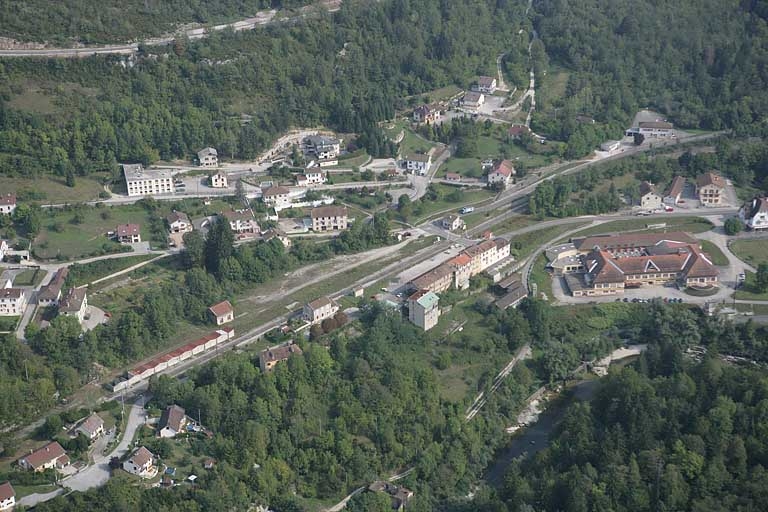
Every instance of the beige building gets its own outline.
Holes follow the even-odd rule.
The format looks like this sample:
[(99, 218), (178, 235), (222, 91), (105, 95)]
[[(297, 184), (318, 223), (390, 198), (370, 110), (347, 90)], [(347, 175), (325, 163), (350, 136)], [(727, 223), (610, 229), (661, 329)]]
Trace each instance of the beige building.
[(136, 243), (140, 243), (141, 241), (140, 225), (136, 224), (124, 224), (116, 226), (115, 232), (116, 240), (120, 243), (127, 244)]
[(53, 441), (26, 456), (22, 457), (17, 461), (19, 466), (24, 469), (31, 470), (35, 472), (41, 472), (47, 469), (59, 469), (70, 465), (70, 459), (61, 445), (57, 442)]
[(104, 423), (102, 418), (97, 413), (93, 413), (77, 427), (77, 432), (82, 434), (91, 441), (104, 434)]
[(217, 173), (209, 175), (209, 183), (212, 188), (228, 188), (228, 176), (226, 172), (222, 171), (215, 172)]
[(346, 207), (332, 206), (323, 206), (325, 207), (314, 208), (311, 210), (312, 230), (316, 232), (343, 230), (348, 228), (348, 211)]
[(465, 227), (465, 223), (461, 217), (455, 214), (451, 214), (443, 218), (441, 222), (442, 227), (447, 230), (452, 231), (458, 230)]
[(259, 356), (260, 362), (260, 368), (262, 372), (271, 371), (278, 363), (286, 360), (293, 355), (301, 355), (304, 353), (299, 346), (294, 344), (282, 345), (284, 346), (273, 347), (262, 351)]
[(38, 305), (46, 307), (58, 304), (62, 294), (62, 290), (69, 271), (68, 267), (61, 267), (54, 275), (49, 283), (41, 289), (37, 296)]
[(7, 287), (0, 289), (0, 316), (19, 316), (23, 314), (28, 300), (25, 289), (20, 288)]
[(157, 473), (157, 467), (154, 465), (155, 457), (145, 446), (140, 446), (123, 464), (123, 469), (127, 472), (146, 479), (155, 477)]
[(710, 171), (698, 176), (696, 184), (696, 191), (702, 206), (719, 206), (724, 204), (725, 200), (725, 192), (726, 182), (719, 174)]
[(230, 322), (234, 319), (234, 311), (233, 307), (229, 301), (223, 301), (212, 306), (208, 309), (209, 315), (216, 325), (221, 325)]
[(206, 147), (197, 153), (199, 165), (202, 167), (218, 167), (218, 154), (216, 149), (211, 147)]
[(88, 306), (86, 288), (70, 288), (60, 301), (58, 310), (60, 315), (73, 317), (77, 318), (78, 322), (82, 324), (85, 318)]
[(188, 216), (182, 212), (174, 211), (166, 217), (166, 221), (169, 227), (170, 233), (185, 233), (193, 230), (193, 226)]
[(17, 199), (15, 193), (9, 193), (5, 194), (0, 194), (0, 215), (11, 215), (15, 211), (17, 203)]
[(305, 305), (303, 309), (303, 316), (304, 320), (311, 324), (317, 324), (328, 318), (334, 317), (339, 310), (339, 306), (334, 301), (327, 297), (321, 297)]
[(280, 186), (271, 186), (263, 192), (262, 198), (265, 203), (271, 206), (281, 208), (286, 206), (291, 203), (289, 196), (290, 192), (288, 188)]
[(172, 176), (170, 170), (158, 169), (149, 170), (143, 168), (141, 164), (123, 164), (123, 170), (127, 191), (129, 197), (173, 194), (175, 189)]
[(254, 236), (260, 233), (260, 227), (254, 216), (252, 209), (244, 209), (246, 210), (228, 211), (222, 213), (229, 223), (232, 230), (239, 238), (246, 238), (249, 236)]
[(493, 94), (495, 91), (497, 86), (497, 82), (496, 78), (487, 76), (480, 76), (475, 84), (473, 85), (472, 90), (486, 94)]
[(485, 103), (485, 97), (484, 93), (472, 91), (465, 94), (462, 100), (462, 104), (466, 107), (472, 109), (477, 109)]
[(640, 185), (640, 205), (642, 208), (652, 210), (661, 208), (662, 204), (662, 197), (656, 190), (655, 186), (651, 183), (643, 180)]
[(439, 302), (439, 298), (434, 292), (423, 290), (419, 290), (413, 294), (408, 298), (409, 320), (422, 330), (426, 331), (434, 327), (438, 323), (440, 315)]

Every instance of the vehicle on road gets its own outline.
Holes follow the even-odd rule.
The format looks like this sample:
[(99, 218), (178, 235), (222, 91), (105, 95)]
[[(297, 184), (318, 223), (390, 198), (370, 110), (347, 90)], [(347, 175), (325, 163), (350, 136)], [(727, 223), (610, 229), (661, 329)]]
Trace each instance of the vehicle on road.
[(474, 207), (466, 206), (467, 207), (462, 207), (459, 211), (460, 214), (467, 214), (472, 212), (476, 209)]

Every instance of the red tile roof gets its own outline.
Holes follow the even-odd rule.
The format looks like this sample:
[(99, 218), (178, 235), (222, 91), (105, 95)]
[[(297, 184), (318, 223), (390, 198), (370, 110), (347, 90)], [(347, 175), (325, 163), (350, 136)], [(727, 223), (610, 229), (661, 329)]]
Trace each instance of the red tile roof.
[(17, 201), (16, 196), (15, 194), (11, 193), (3, 195), (0, 195), (0, 205), (5, 206), (11, 205), (15, 205)]
[(54, 460), (66, 455), (66, 452), (58, 442), (54, 441), (22, 458), (31, 466), (34, 468), (38, 468)]
[(706, 186), (713, 185), (719, 188), (725, 188), (725, 180), (718, 174), (710, 171), (700, 175), (697, 179), (697, 186), (702, 187)]
[(219, 317), (225, 316), (233, 312), (233, 307), (229, 301), (225, 300), (210, 307), (209, 309), (214, 316)]
[(8, 499), (15, 497), (15, 491), (12, 486), (10, 482), (6, 482), (0, 485), (0, 501), (10, 500)]
[(118, 237), (127, 236), (131, 236), (140, 234), (140, 226), (137, 224), (123, 224), (117, 226), (116, 230)]
[(573, 242), (577, 249), (583, 252), (589, 251), (596, 247), (610, 252), (616, 250), (622, 250), (630, 248), (644, 248), (654, 246), (665, 241), (670, 241), (688, 244), (698, 244), (699, 242), (689, 234), (682, 232), (671, 232), (669, 233), (644, 233), (613, 235), (599, 235), (588, 237), (581, 239), (574, 239)]
[(450, 265), (461, 266), (465, 266), (471, 264), (471, 256), (462, 253), (451, 259), (446, 263)]
[(507, 177), (515, 174), (515, 170), (513, 165), (511, 161), (507, 160), (502, 160), (494, 165), (494, 169), (493, 172), (498, 173)]

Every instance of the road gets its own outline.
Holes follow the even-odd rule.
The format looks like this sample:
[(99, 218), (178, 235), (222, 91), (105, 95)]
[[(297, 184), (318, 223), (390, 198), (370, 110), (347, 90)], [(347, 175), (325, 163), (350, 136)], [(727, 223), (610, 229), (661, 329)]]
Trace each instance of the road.
[(325, 8), (329, 12), (339, 11), (341, 4), (341, 0), (326, 0), (300, 8), (298, 15), (292, 17), (280, 16), (278, 11), (274, 10), (259, 11), (256, 16), (229, 23), (207, 27), (198, 27), (182, 29), (174, 33), (155, 38), (149, 38), (139, 42), (94, 46), (74, 46), (65, 48), (15, 49), (0, 50), (0, 57), (12, 58), (17, 57), (69, 58), (82, 58), (97, 55), (131, 55), (137, 53), (140, 46), (160, 46), (172, 44), (177, 38), (182, 37), (191, 40), (206, 38), (212, 33), (228, 29), (235, 31), (249, 30), (275, 23), (285, 23), (298, 20), (306, 17), (319, 7)]

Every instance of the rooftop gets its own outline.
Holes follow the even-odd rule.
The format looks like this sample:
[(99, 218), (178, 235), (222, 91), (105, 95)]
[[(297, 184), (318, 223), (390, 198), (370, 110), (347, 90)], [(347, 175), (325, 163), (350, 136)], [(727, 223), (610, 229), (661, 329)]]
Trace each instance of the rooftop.
[(324, 207), (313, 208), (310, 214), (313, 219), (319, 218), (332, 217), (345, 217), (348, 215), (348, 211), (346, 207), (334, 206), (322, 206)]
[(146, 447), (142, 446), (136, 450), (130, 458), (134, 465), (141, 467), (149, 463), (153, 460), (154, 456)]
[(294, 344), (287, 345), (279, 346), (263, 350), (260, 354), (260, 359), (266, 363), (287, 360), (292, 355), (302, 355), (303, 352), (299, 346)]
[(511, 161), (507, 160), (502, 160), (494, 165), (493, 172), (503, 175), (507, 177), (515, 174), (515, 170), (513, 165)]
[(141, 164), (122, 164), (123, 170), (126, 181), (130, 181), (151, 179), (161, 179), (159, 178), (171, 179), (172, 175), (171, 171), (167, 169), (144, 169)]
[(439, 297), (434, 293), (430, 291), (421, 290), (416, 292), (409, 297), (409, 302), (416, 302), (425, 309), (431, 309), (437, 306), (439, 301)]
[(43, 300), (49, 300), (53, 301), (58, 299), (61, 291), (69, 271), (69, 267), (61, 267), (54, 275), (49, 284), (42, 288), (42, 289), (38, 295), (38, 301)]
[(470, 91), (465, 94), (463, 98), (464, 102), (477, 102), (481, 99), (480, 98), (484, 96), (481, 92)]
[(719, 188), (725, 188), (725, 180), (718, 174), (714, 172), (710, 171), (697, 177), (697, 186), (702, 187), (712, 185)]
[(234, 312), (233, 307), (229, 301), (226, 300), (219, 303), (212, 305), (209, 309), (217, 318), (220, 317), (225, 316), (229, 314)]
[(478, 85), (483, 86), (490, 87), (496, 80), (495, 78), (487, 76), (480, 76), (477, 81)]
[(687, 244), (699, 244), (698, 240), (692, 237), (690, 234), (682, 232), (671, 232), (669, 233), (642, 233), (611, 235), (609, 234), (592, 236), (580, 239), (574, 239), (573, 243), (578, 250), (585, 252), (597, 247), (604, 250), (611, 251), (620, 249), (635, 248), (644, 248), (653, 246), (663, 242), (675, 242)]
[(17, 299), (21, 298), (24, 293), (24, 290), (20, 288), (4, 288), (0, 290), (0, 298), (13, 299)]
[(640, 128), (657, 129), (671, 129), (674, 127), (671, 123), (663, 121), (651, 121), (649, 122), (640, 122), (639, 125)]
[(170, 224), (181, 221), (189, 224), (190, 220), (187, 214), (183, 212), (174, 211), (166, 217), (167, 222)]
[(10, 193), (6, 194), (0, 195), (0, 206), (2, 206), (15, 205), (17, 202), (16, 195), (13, 193)]
[(79, 312), (86, 298), (86, 288), (70, 288), (62, 298), (59, 305), (59, 311), (63, 313), (74, 313)]
[(15, 497), (15, 491), (12, 486), (10, 482), (6, 482), (0, 485), (0, 502), (8, 500)]
[(686, 181), (685, 177), (679, 176), (675, 176), (672, 182), (669, 190), (666, 195), (669, 197), (675, 197), (681, 194), (684, 188)]
[(206, 147), (198, 152), (198, 157), (201, 158), (205, 157), (210, 155), (217, 156), (218, 154), (216, 149), (212, 147)]
[(162, 413), (159, 423), (159, 428), (163, 428), (168, 427), (177, 432), (181, 432), (186, 413), (184, 408), (174, 404), (175, 405), (168, 406)]
[(323, 307), (325, 307), (333, 304), (333, 301), (329, 298), (324, 296), (314, 300), (307, 305), (313, 310), (317, 310)]
[(656, 193), (655, 185), (647, 181), (642, 181), (639, 188), (640, 194), (642, 196), (644, 196), (650, 193)]
[(93, 413), (79, 426), (84, 430), (92, 434), (98, 430), (103, 427), (104, 423), (102, 418), (95, 413)]
[(268, 197), (282, 195), (288, 195), (290, 192), (288, 188), (280, 186), (272, 186), (263, 192), (263, 197)]
[(452, 274), (454, 270), (449, 264), (442, 264), (421, 275), (412, 281), (413, 286), (418, 289), (426, 289), (432, 286), (436, 282)]
[(41, 448), (22, 458), (26, 460), (28, 464), (34, 468), (37, 468), (67, 454), (61, 445), (56, 441), (54, 441), (49, 443)]
[(121, 224), (116, 227), (116, 232), (118, 237), (140, 235), (140, 224)]

